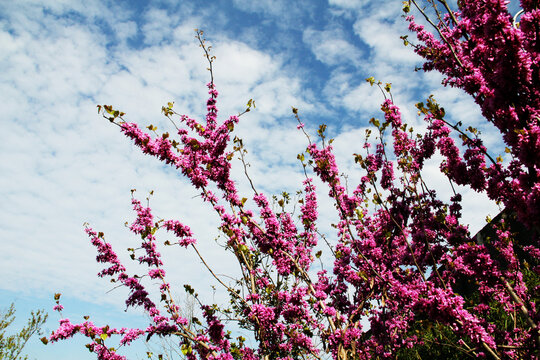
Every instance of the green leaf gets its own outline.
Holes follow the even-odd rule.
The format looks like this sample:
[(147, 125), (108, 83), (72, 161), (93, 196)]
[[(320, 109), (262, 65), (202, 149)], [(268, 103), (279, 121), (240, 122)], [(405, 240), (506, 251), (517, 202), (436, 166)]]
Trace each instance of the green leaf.
[(403, 35), (405, 36), (400, 36), (400, 39), (402, 39), (405, 46), (409, 45), (408, 39), (408, 35)]
[(405, 13), (409, 13), (410, 11), (410, 2), (408, 1), (403, 1), (403, 12)]
[(325, 124), (321, 124), (319, 127), (318, 131), (317, 131), (319, 136), (324, 136), (324, 132), (326, 131), (327, 127), (327, 125)]
[(379, 120), (375, 118), (371, 118), (369, 122), (376, 127), (379, 127), (380, 126), (380, 122)]
[(108, 334), (104, 333), (103, 332), (100, 336), (100, 337), (102, 340), (106, 340), (108, 338)]
[(181, 351), (184, 356), (185, 356), (192, 353), (192, 350), (191, 345), (183, 344), (181, 347)]

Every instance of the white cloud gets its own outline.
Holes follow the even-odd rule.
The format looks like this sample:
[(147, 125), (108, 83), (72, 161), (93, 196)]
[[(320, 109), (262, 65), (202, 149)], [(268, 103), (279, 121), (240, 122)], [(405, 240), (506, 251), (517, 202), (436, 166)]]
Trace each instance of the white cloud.
[(338, 29), (330, 30), (320, 31), (309, 28), (303, 32), (303, 41), (310, 46), (312, 51), (317, 59), (327, 65), (333, 66), (340, 65), (347, 65), (358, 66), (362, 59), (362, 52), (352, 44), (344, 39), (342, 31), (336, 30)]
[(133, 38), (137, 33), (137, 24), (133, 21), (123, 21), (125, 22), (120, 22), (112, 24), (114, 31), (115, 34), (119, 41), (123, 43), (125, 47), (125, 42), (128, 40)]
[[(404, 20), (400, 18), (398, 14), (385, 14), (384, 18), (380, 18), (376, 16), (371, 17), (359, 16), (354, 25), (355, 34), (365, 43), (371, 48), (371, 55), (375, 63), (381, 62), (390, 63), (394, 65), (407, 66), (409, 67), (419, 62), (420, 58), (413, 52), (412, 48), (404, 46), (403, 42), (400, 38), (400, 36), (409, 34)], [(397, 20), (389, 23), (388, 18), (393, 18)]]
[(162, 9), (150, 8), (145, 14), (145, 22), (141, 30), (144, 35), (144, 43), (148, 45), (159, 45), (163, 41), (169, 39), (171, 35), (170, 30), (174, 28), (177, 22), (179, 22), (179, 15), (169, 15), (166, 10)]
[(215, 73), (217, 79), (222, 82), (227, 84), (238, 83), (245, 85), (257, 85), (262, 81), (267, 80), (278, 72), (281, 66), (280, 62), (269, 55), (259, 52), (240, 42), (227, 40), (229, 41), (221, 41), (218, 48), (213, 52), (216, 56)]
[(355, 111), (374, 113), (380, 109), (380, 104), (383, 99), (382, 95), (377, 88), (372, 86), (369, 83), (365, 82), (353, 90), (345, 95), (343, 99), (343, 104), (348, 108)]

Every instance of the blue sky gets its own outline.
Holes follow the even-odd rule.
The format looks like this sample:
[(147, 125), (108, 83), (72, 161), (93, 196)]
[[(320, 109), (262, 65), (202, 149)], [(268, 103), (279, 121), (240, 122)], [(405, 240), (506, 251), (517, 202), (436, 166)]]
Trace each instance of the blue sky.
[[(202, 251), (219, 273), (230, 273), (231, 265), (215, 245), (217, 218), (205, 216), (210, 209), (198, 201), (197, 195), (182, 178), (152, 159), (144, 156), (113, 126), (97, 115), (96, 104), (110, 104), (127, 113), (126, 118), (143, 126), (154, 124), (162, 131), (172, 131), (160, 112), (161, 106), (173, 100), (177, 111), (200, 119), (204, 114), (208, 78), (207, 65), (194, 36), (194, 28), (203, 29), (215, 57), (215, 82), (220, 94), (218, 102), (221, 118), (241, 112), (250, 98), (256, 100), (257, 109), (243, 117), (237, 131), (249, 150), (250, 174), (257, 186), (270, 194), (300, 189), (302, 177), (296, 155), (305, 149), (306, 140), (297, 129), (290, 106), (298, 107), (308, 130), (313, 131), (321, 122), (328, 124), (340, 164), (352, 183), (361, 174), (354, 166), (352, 154), (360, 151), (364, 132), (371, 116), (377, 116), (382, 97), (378, 89), (372, 88), (363, 80), (370, 76), (392, 84), (393, 94), (406, 119), (420, 130), (424, 126), (415, 114), (414, 104), (433, 94), (446, 109), (450, 120), (467, 122), (481, 128), (488, 148), (496, 148), (499, 138), (485, 126), (474, 103), (457, 90), (440, 87), (441, 76), (413, 71), (422, 62), (409, 48), (405, 48), (398, 36), (408, 34), (407, 25), (401, 17), (401, 1), (337, 0), (322, 1), (248, 0), (193, 1), (20, 0), (16, 1), (0, 0), (0, 124), (3, 136), (0, 146), (0, 239), (2, 246), (0, 309), (15, 301), (21, 323), (32, 308), (52, 309), (54, 292), (62, 292), (67, 316), (75, 322), (87, 314), (98, 323), (116, 326), (141, 324), (145, 319), (136, 312), (123, 312), (126, 292), (95, 276), (100, 268), (95, 262), (95, 252), (84, 233), (82, 224), (87, 221), (97, 230), (102, 231), (127, 263), (129, 259), (124, 250), (136, 241), (122, 225), (134, 217), (130, 209), (130, 189), (136, 188), (139, 198), (144, 199), (150, 190), (156, 190), (150, 203), (161, 218), (180, 218), (195, 230)], [(193, 254), (176, 248), (164, 254), (171, 282), (180, 288), (183, 283), (197, 284), (198, 291), (211, 302), (225, 301), (220, 291), (212, 291), (212, 282)], [(35, 341), (27, 347), (30, 358), (45, 359), (92, 358), (79, 340), (46, 347)], [(484, 224), (485, 215), (495, 215), (498, 208), (479, 195), (465, 191), (465, 217), (475, 232)], [(426, 170), (426, 180), (446, 198), (449, 190), (434, 161)], [(328, 224), (320, 226), (330, 232), (332, 206), (321, 191), (321, 214)], [(59, 315), (51, 313), (45, 330), (54, 330)], [(239, 188), (249, 194), (247, 183), (237, 171)], [(144, 358), (143, 345), (130, 358)]]

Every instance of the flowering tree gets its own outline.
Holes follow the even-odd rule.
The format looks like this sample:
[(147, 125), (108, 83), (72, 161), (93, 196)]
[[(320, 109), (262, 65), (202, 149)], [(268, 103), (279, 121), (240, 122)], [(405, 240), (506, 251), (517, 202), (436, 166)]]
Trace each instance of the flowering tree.
[[(154, 137), (123, 119), (123, 113), (108, 105), (97, 108), (145, 153), (155, 157), (181, 172), (201, 194), (201, 200), (211, 205), (221, 220), (220, 230), (227, 237), (226, 250), (235, 255), (242, 272), (234, 284), (225, 283), (201, 257), (204, 265), (230, 295), (230, 308), (200, 304), (204, 321), (184, 317), (178, 305), (174, 302), (156, 243), (155, 231), (162, 230), (175, 234), (179, 246), (192, 249), (199, 257), (196, 240), (188, 226), (179, 220), (156, 220), (151, 210), (133, 196), (132, 204), (137, 216), (129, 229), (142, 238), (140, 255), (131, 249), (133, 258), (149, 266), (146, 276), (159, 282), (160, 299), (153, 299), (141, 282), (141, 277), (129, 275), (103, 234), (87, 227), (86, 231), (98, 251), (97, 261), (107, 265), (99, 276), (107, 276), (130, 289), (127, 307), (141, 306), (152, 318), (146, 329), (100, 327), (88, 321), (76, 325), (63, 318), (59, 327), (46, 341), (58, 341), (80, 333), (91, 339), (87, 347), (101, 359), (125, 359), (106, 343), (111, 335), (120, 335), (120, 346), (128, 345), (139, 337), (172, 336), (187, 359), (319, 359), (420, 358), (425, 355), (444, 357), (538, 358), (540, 346), (538, 326), (540, 203), (540, 1), (522, 0), (519, 23), (510, 15), (503, 0), (461, 0), (453, 11), (445, 0), (427, 0), (431, 14), (414, 0), (404, 1), (404, 13), (419, 43), (411, 45), (425, 60), (424, 71), (437, 70), (445, 75), (444, 85), (460, 88), (474, 98), (486, 120), (501, 132), (511, 161), (491, 157), (475, 129), (446, 121), (444, 110), (432, 97), (416, 106), (428, 125), (426, 133), (418, 134), (402, 121), (399, 108), (393, 103), (389, 87), (367, 78), (388, 96), (381, 107), (385, 120), (371, 120), (378, 142), (372, 151), (367, 140), (363, 154), (355, 154), (355, 160), (366, 172), (352, 192), (347, 191), (322, 125), (317, 142), (306, 134), (308, 145), (305, 153), (297, 156), (305, 171), (298, 223), (292, 213), (273, 209), (267, 196), (252, 186), (253, 209), (231, 178), (231, 161), (236, 154), (243, 161), (245, 151), (241, 140), (231, 136), (242, 114), (218, 122), (217, 91), (212, 77), (208, 85), (207, 117), (203, 122), (176, 113), (171, 102), (162, 111), (175, 125), (177, 138), (166, 133)], [(491, 225), (495, 235), (481, 242), (474, 239), (461, 221), (461, 194), (455, 193), (448, 204), (438, 199), (435, 191), (428, 188), (421, 175), (425, 163), (437, 152), (442, 155), (441, 171), (453, 182), (484, 193), (505, 207), (505, 216)], [(337, 210), (336, 240), (328, 245), (334, 261), (332, 273), (311, 271), (314, 260), (322, 254), (313, 250), (319, 240), (317, 202), (313, 176), (317, 176), (326, 185)], [(249, 347), (243, 337), (233, 338), (227, 330), (229, 318), (240, 319), (240, 326), (253, 332), (254, 347)], [(437, 32), (428, 31), (409, 13), (415, 7)], [(196, 36), (210, 64), (211, 76), (213, 60), (199, 30)], [(518, 221), (527, 230), (518, 238), (509, 223)], [(293, 109), (300, 130), (305, 131), (297, 109)], [(390, 132), (392, 150), (385, 141), (385, 133)], [(58, 295), (56, 309), (62, 310)], [(250, 101), (246, 112), (255, 104)]]

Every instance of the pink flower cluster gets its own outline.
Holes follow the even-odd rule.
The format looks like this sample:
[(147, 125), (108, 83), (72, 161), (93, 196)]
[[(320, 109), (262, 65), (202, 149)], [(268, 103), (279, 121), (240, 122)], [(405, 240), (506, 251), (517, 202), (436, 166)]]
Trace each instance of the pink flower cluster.
[[(453, 153), (445, 154), (449, 161), (455, 161), (448, 168), (454, 172), (450, 175), (459, 183), (471, 184), (476, 190), (486, 190), (492, 199), (504, 203), (507, 208), (515, 211), (522, 222), (531, 226), (540, 226), (540, 188), (537, 181), (540, 176), (540, 76), (539, 62), (540, 54), (538, 46), (540, 14), (536, 1), (520, 1), (524, 12), (521, 16), (519, 26), (514, 26), (512, 16), (508, 12), (506, 0), (487, 1), (462, 1), (458, 12), (446, 17), (438, 27), (444, 39), (437, 39), (421, 25), (417, 24), (409, 15), (410, 29), (416, 33), (421, 43), (415, 46), (415, 51), (426, 59), (424, 70), (437, 70), (447, 76), (443, 84), (462, 89), (474, 98), (486, 120), (497, 127), (514, 159), (507, 167), (494, 163), (488, 167), (485, 163), (486, 150), (478, 139), (464, 141), (467, 148), (464, 157), (470, 170), (465, 174), (458, 171), (465, 166), (461, 159), (451, 157)], [(475, 174), (471, 181), (466, 181), (466, 174)]]

